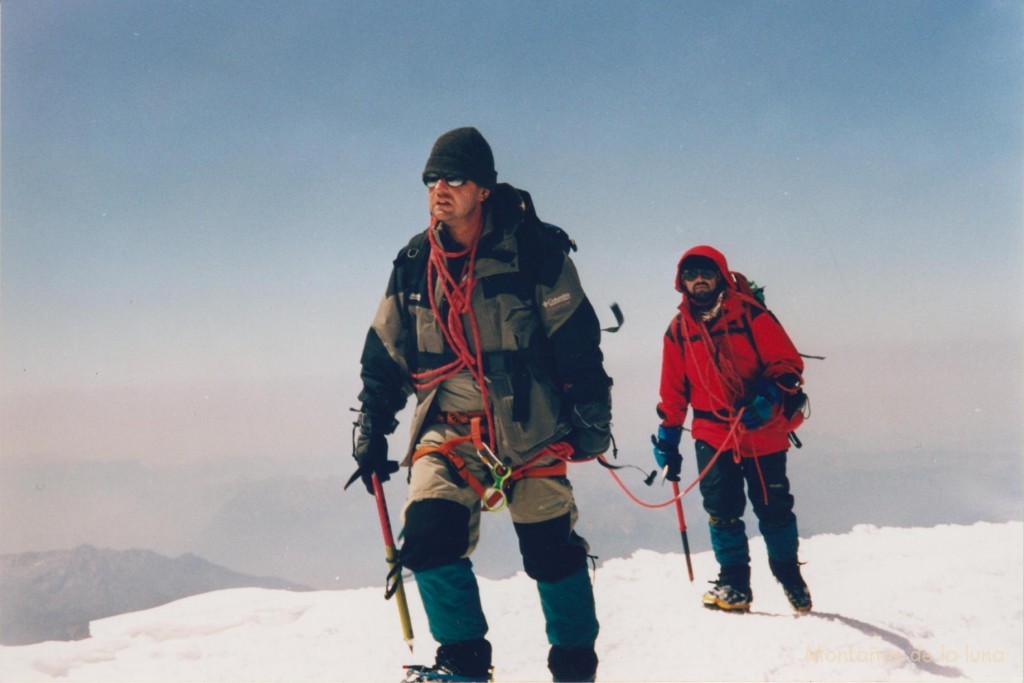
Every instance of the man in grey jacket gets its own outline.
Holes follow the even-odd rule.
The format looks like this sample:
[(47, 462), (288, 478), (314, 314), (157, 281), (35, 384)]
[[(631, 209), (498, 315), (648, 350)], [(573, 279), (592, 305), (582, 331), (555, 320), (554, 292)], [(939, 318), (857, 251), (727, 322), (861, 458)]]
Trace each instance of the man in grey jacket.
[(400, 562), (414, 573), (433, 637), (440, 644), (433, 667), (420, 667), (420, 680), (490, 680), (491, 647), (470, 556), (478, 540), (481, 508), (509, 507), (526, 571), (537, 582), (549, 643), (548, 665), (555, 681), (593, 681), (598, 665), (594, 645), (599, 630), (587, 567), (588, 545), (574, 530), (578, 511), (566, 473), (566, 461), (604, 454), (610, 441), (611, 380), (603, 369), (598, 320), (567, 254), (571, 242), (559, 228), (539, 222), (528, 193), (498, 182), (490, 145), (475, 128), (458, 128), (437, 139), (423, 172), (431, 218), (428, 230), (415, 236), (396, 258), (386, 291), (367, 336), (361, 360), (363, 386), (355, 452), (358, 468), (351, 481), (361, 477), (370, 492), (373, 473), (385, 482), (399, 465), (387, 459), (387, 437), (397, 426), (395, 416), (413, 393), (417, 402), (405, 464), (411, 468)]

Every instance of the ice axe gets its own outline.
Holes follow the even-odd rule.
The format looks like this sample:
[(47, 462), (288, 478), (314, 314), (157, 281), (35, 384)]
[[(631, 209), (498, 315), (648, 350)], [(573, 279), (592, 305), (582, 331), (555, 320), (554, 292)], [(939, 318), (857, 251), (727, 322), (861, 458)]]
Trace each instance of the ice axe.
[(398, 561), (398, 557), (386, 504), (383, 488), (377, 473), (372, 473), (372, 485), (379, 515), (389, 570), (385, 592), (385, 600), (395, 596), (404, 638), (411, 652), (413, 651), (413, 632), (402, 579), (401, 566)]
[(678, 522), (689, 579), (691, 583), (695, 580), (692, 566), (686, 526), (679, 486), (678, 482), (672, 481), (672, 487)]

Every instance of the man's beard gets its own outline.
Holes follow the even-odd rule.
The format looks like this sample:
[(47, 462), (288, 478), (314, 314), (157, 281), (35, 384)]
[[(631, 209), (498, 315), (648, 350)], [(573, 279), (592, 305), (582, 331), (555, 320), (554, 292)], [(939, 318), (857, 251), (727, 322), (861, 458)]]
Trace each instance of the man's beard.
[(710, 305), (714, 302), (718, 295), (717, 288), (708, 288), (697, 290), (690, 293), (690, 297), (694, 304), (702, 307)]

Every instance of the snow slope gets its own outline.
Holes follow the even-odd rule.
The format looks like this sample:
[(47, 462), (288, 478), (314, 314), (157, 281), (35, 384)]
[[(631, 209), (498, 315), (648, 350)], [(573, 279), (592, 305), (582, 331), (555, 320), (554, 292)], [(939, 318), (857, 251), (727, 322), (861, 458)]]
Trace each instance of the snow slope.
[[(753, 539), (755, 612), (748, 615), (722, 614), (701, 609), (698, 598), (717, 570), (709, 552), (693, 556), (696, 583), (687, 582), (682, 555), (639, 551), (629, 558), (606, 561), (597, 572), (595, 585), (602, 628), (599, 641), (600, 681), (779, 681), (944, 680), (1021, 681), (1024, 637), (1024, 523), (1010, 522), (927, 528), (856, 527), (850, 534), (816, 536), (802, 541), (802, 557), (817, 611), (800, 618), (791, 614), (782, 592), (769, 575), (761, 539)], [(432, 661), (433, 647), (414, 585), (407, 583), (416, 636), (416, 655), (410, 655), (402, 639), (394, 603), (383, 601), (381, 588), (303, 593), (257, 589), (236, 589), (200, 595), (150, 610), (93, 622), (92, 639), (0, 648), (0, 681), (398, 681), (403, 663)], [(496, 681), (550, 681), (545, 665), (547, 647), (535, 586), (523, 573), (501, 581), (480, 580), (495, 651)]]

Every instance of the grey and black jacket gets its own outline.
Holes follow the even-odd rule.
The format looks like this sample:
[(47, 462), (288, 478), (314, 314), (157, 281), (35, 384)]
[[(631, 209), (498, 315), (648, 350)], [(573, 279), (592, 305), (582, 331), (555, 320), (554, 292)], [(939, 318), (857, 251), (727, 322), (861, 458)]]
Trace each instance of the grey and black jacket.
[[(485, 226), (477, 248), (474, 277), (478, 280), (472, 297), (494, 418), (498, 455), (512, 465), (519, 464), (545, 445), (566, 438), (573, 429), (568, 414), (574, 404), (610, 402), (610, 379), (604, 371), (598, 319), (580, 284), (576, 269), (567, 255), (569, 240), (562, 231), (539, 221), (528, 193), (500, 183), (485, 204)], [(430, 245), (425, 231), (414, 237), (395, 259), (389, 283), (367, 336), (361, 360), (363, 388), (359, 396), (363, 411), (376, 424), (394, 424), (394, 416), (405, 406), (408, 396), (416, 392), (417, 405), (413, 420), (407, 461), (431, 412), (437, 388), (415, 391), (411, 374), (439, 367), (454, 359), (428, 301), (426, 274)], [(435, 281), (438, 302), (442, 292)]]

